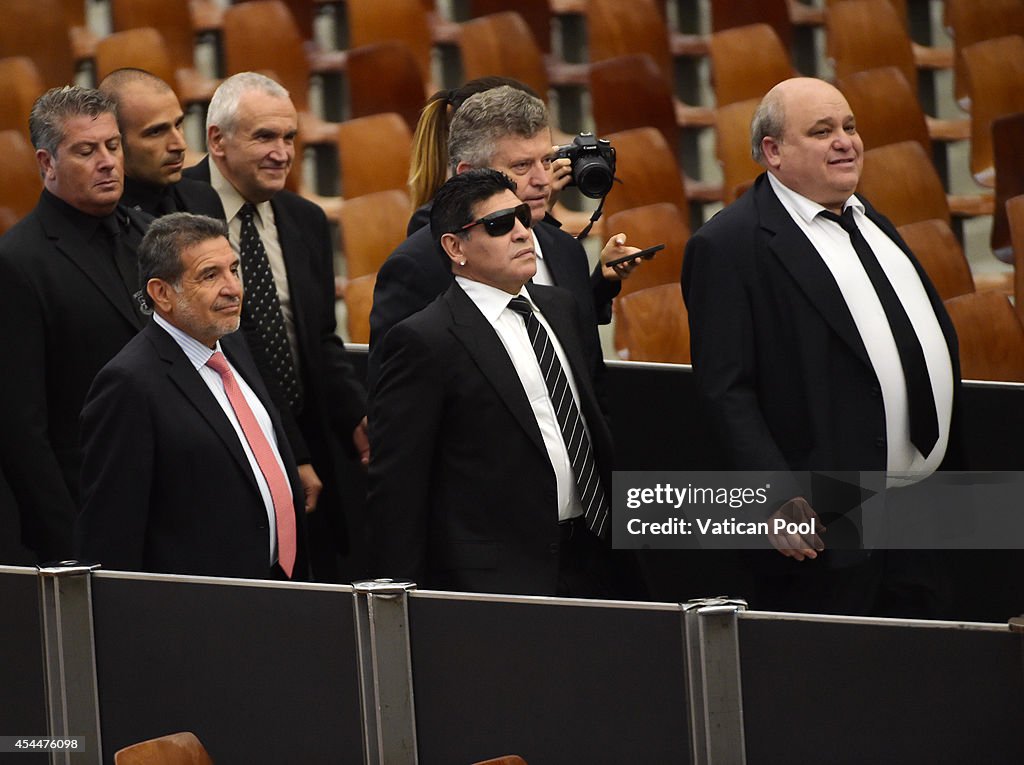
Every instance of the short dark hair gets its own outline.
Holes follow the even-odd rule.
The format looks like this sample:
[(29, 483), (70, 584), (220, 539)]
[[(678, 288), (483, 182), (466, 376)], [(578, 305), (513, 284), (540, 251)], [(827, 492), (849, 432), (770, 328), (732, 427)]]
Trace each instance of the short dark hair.
[(148, 306), (152, 308), (152, 302), (145, 287), (150, 279), (156, 278), (179, 287), (184, 270), (181, 255), (188, 248), (206, 241), (220, 237), (229, 237), (226, 222), (205, 216), (186, 213), (173, 213), (154, 220), (150, 225), (138, 249), (138, 264), (143, 297)]
[[(460, 236), (466, 235), (460, 229), (473, 220), (473, 210), (475, 205), (507, 190), (516, 193), (516, 183), (499, 171), (488, 168), (471, 169), (449, 178), (440, 188), (434, 198), (430, 219), (431, 233), (434, 240), (439, 245), (442, 235), (446, 233), (454, 233)], [(446, 264), (450, 267), (449, 259), (445, 257)]]
[(34, 148), (46, 150), (50, 155), (56, 156), (57, 149), (65, 137), (65, 125), (69, 119), (80, 116), (95, 118), (106, 113), (116, 116), (116, 105), (107, 95), (95, 89), (76, 86), (64, 86), (51, 89), (42, 94), (34, 103), (29, 116), (30, 137)]

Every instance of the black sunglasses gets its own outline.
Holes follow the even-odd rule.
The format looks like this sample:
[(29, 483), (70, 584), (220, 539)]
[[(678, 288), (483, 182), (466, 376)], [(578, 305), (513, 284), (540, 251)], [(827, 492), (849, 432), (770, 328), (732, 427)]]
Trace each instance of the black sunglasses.
[(482, 223), (487, 233), (493, 237), (505, 235), (513, 229), (516, 218), (528, 229), (532, 227), (532, 215), (528, 203), (522, 203), (516, 207), (495, 211), (461, 227), (459, 231), (465, 231)]

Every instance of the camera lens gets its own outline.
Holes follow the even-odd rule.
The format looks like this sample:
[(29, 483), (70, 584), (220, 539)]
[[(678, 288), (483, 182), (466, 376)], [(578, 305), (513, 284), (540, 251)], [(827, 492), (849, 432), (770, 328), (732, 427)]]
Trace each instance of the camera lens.
[(580, 156), (573, 167), (573, 179), (582, 194), (590, 198), (597, 199), (601, 198), (611, 190), (613, 183), (613, 172), (604, 158), (597, 156)]

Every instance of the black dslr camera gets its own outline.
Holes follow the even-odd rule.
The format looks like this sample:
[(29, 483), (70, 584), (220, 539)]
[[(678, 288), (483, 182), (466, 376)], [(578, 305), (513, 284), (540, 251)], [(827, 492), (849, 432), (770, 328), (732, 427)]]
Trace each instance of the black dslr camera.
[(607, 139), (597, 139), (593, 133), (581, 133), (574, 138), (572, 143), (555, 148), (554, 159), (569, 158), (571, 167), (571, 180), (568, 185), (577, 186), (582, 194), (593, 199), (601, 199), (611, 190), (616, 166), (615, 150)]

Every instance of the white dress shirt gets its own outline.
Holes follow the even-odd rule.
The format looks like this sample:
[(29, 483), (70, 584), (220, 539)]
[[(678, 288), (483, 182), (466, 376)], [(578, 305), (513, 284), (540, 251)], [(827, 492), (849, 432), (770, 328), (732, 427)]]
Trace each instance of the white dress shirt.
[[(456, 280), (494, 329), (511, 360), (530, 403), (555, 475), (557, 488), (558, 520), (563, 521), (583, 514), (582, 510), (572, 466), (552, 402), (522, 316), (507, 307), (513, 296), (502, 290), (456, 275)], [(558, 338), (540, 311), (535, 309), (535, 315), (548, 334), (552, 345), (565, 373), (571, 391), (582, 417), (579, 395), (570, 365)], [(524, 286), (519, 294), (536, 307)]]
[[(268, 517), (269, 539), (269, 566), (277, 560), (276, 517), (271, 492), (227, 395), (220, 374), (206, 365), (210, 357), (221, 348), (219, 340), (213, 350), (154, 313), (153, 320), (170, 335), (181, 348), (211, 392), (231, 424), (242, 446), (259, 489)], [(258, 424), (271, 447), (275, 458), (283, 474), (287, 474), (279, 449), (271, 418), (260, 400), (225, 355), (228, 364)], [(290, 484), (286, 481), (288, 492), (292, 496)]]
[(881, 388), (886, 424), (888, 485), (899, 486), (922, 480), (936, 470), (944, 457), (948, 441), (952, 411), (953, 375), (949, 350), (934, 310), (914, 265), (898, 245), (865, 215), (864, 206), (854, 195), (845, 202), (844, 209), (852, 206), (855, 222), (875, 255), (906, 311), (923, 349), (938, 414), (939, 439), (926, 459), (910, 441), (909, 411), (904, 373), (892, 331), (880, 301), (846, 231), (837, 224), (818, 215), (825, 208), (787, 188), (769, 172), (768, 179), (781, 203), (815, 248), (835, 279), (856, 325)]

